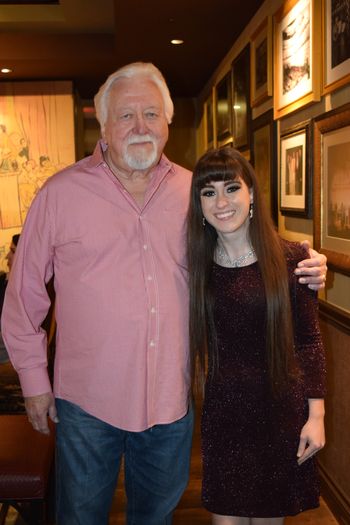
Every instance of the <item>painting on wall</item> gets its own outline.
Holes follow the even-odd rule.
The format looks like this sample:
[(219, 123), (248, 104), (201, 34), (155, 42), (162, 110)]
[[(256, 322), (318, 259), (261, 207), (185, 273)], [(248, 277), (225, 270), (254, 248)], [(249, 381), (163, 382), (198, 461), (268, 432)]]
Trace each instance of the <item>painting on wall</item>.
[(20, 232), (32, 200), (44, 183), (52, 174), (75, 161), (74, 114), (72, 83), (68, 81), (46, 81), (44, 82), (4, 82), (0, 84), (0, 270), (7, 270), (5, 258), (13, 234)]
[(312, 167), (310, 149), (312, 145), (311, 136), (312, 129), (309, 121), (298, 125), (285, 131), (281, 137), (280, 142), (280, 210), (283, 215), (299, 216), (307, 218), (311, 215), (311, 183)]
[(319, 53), (321, 33), (321, 3), (314, 0), (287, 0), (281, 7), (275, 15), (275, 24), (274, 97), (274, 118), (279, 118), (305, 105), (320, 99), (320, 57)]
[(214, 95), (213, 90), (206, 101), (204, 106), (205, 114), (205, 128), (206, 138), (205, 136), (206, 148), (207, 150), (212, 148), (215, 146), (214, 123), (214, 102), (213, 104)]
[(327, 255), (329, 266), (336, 271), (350, 275), (350, 103), (315, 119), (314, 130), (314, 148), (315, 162), (314, 185), (314, 229), (315, 247)]
[(267, 206), (276, 225), (278, 224), (277, 201), (277, 174), (276, 135), (276, 121), (273, 120), (273, 111), (270, 110), (252, 121), (252, 161), (259, 183), (260, 189), (264, 197)]
[(232, 64), (233, 78), (233, 94), (232, 98), (233, 120), (233, 134), (234, 144), (237, 149), (244, 150), (248, 150), (250, 145), (249, 142), (249, 129), (251, 116), (250, 101), (250, 47), (249, 43), (234, 60)]
[(232, 136), (232, 120), (231, 111), (232, 89), (232, 85), (231, 72), (228, 72), (220, 81), (216, 87), (216, 124), (217, 144), (220, 146), (227, 142)]
[(257, 106), (267, 99), (273, 94), (272, 87), (272, 20), (270, 15), (264, 21), (258, 28), (252, 36), (250, 40), (251, 48), (251, 64), (250, 66), (251, 72), (250, 76), (251, 80), (251, 106), (253, 107)]
[(324, 67), (323, 92), (327, 93), (339, 88), (350, 82), (350, 4), (349, 0), (323, 0), (323, 63)]

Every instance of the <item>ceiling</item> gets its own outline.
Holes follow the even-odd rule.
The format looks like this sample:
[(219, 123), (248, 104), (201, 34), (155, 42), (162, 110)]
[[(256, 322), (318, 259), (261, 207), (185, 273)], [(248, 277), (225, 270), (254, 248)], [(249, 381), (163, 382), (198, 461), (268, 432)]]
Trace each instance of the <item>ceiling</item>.
[[(1, 76), (1, 80), (72, 79), (82, 99), (91, 99), (107, 76), (117, 68), (131, 61), (151, 61), (161, 69), (168, 83), (173, 97), (192, 97), (198, 94), (248, 22), (265, 0), (62, 0), (51, 2), (47, 0), (37, 0), (36, 5), (28, 5), (30, 1), (0, 0), (0, 68), (6, 67), (12, 69), (12, 73)], [(169, 44), (172, 38), (184, 39), (182, 46)]]

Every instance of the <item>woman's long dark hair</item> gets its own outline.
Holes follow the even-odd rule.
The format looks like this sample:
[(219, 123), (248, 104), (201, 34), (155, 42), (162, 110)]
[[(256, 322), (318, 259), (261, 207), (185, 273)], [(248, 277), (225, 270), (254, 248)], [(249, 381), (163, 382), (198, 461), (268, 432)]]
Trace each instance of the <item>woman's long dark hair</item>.
[(193, 384), (202, 391), (204, 386), (208, 354), (211, 360), (214, 375), (217, 371), (218, 360), (210, 283), (217, 238), (216, 230), (208, 223), (204, 226), (200, 195), (202, 188), (211, 182), (233, 180), (240, 177), (253, 192), (253, 216), (249, 224), (249, 234), (251, 243), (256, 253), (265, 289), (267, 310), (266, 338), (268, 365), (271, 389), (274, 393), (280, 391), (294, 372), (293, 331), (286, 260), (281, 241), (263, 201), (253, 168), (245, 158), (233, 147), (209, 151), (200, 158), (194, 169), (188, 216), (188, 251), (190, 298), (190, 346)]

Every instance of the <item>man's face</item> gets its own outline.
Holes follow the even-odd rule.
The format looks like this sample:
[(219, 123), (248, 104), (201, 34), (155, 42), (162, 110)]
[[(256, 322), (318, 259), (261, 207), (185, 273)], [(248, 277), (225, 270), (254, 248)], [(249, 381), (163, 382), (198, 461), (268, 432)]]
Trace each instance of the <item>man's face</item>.
[(120, 169), (128, 172), (136, 170), (146, 170), (156, 165), (158, 162), (168, 138), (168, 126), (164, 110), (164, 102), (159, 89), (154, 82), (146, 78), (120, 79), (111, 89), (108, 107), (108, 116), (103, 136), (108, 146), (108, 153), (114, 165)]
[(16, 249), (16, 247), (14, 243), (12, 241), (10, 247), (9, 251), (6, 256), (7, 262), (9, 269), (10, 272), (12, 267), (12, 266)]

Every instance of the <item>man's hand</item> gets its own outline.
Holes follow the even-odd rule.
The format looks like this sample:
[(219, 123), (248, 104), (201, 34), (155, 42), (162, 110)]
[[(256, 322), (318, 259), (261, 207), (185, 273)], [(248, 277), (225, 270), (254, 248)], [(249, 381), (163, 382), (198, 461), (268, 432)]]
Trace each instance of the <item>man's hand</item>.
[(58, 423), (57, 413), (53, 394), (51, 392), (31, 397), (25, 397), (25, 406), (29, 422), (30, 422), (35, 430), (44, 434), (49, 434), (50, 432), (48, 424), (47, 415), (54, 423)]
[(326, 276), (327, 272), (327, 258), (323, 254), (319, 254), (316, 250), (310, 248), (310, 244), (309, 241), (304, 241), (301, 243), (309, 252), (310, 258), (302, 261), (298, 263), (298, 267), (296, 268), (295, 273), (297, 276), (301, 276), (298, 281), (302, 284), (308, 284), (308, 287), (313, 290), (319, 290), (325, 287)]

